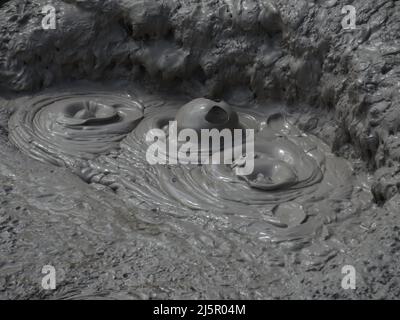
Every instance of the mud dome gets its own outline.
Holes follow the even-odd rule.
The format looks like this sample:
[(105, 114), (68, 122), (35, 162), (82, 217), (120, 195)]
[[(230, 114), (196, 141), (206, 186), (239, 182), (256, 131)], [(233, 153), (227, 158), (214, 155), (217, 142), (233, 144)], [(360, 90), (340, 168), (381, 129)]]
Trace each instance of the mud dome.
[[(0, 298), (240, 298), (399, 298), (400, 292), (397, 277), (399, 271), (400, 201), (398, 180), (399, 76), (399, 3), (394, 1), (351, 1), (357, 9), (358, 30), (344, 33), (341, 27), (343, 1), (162, 1), (139, 2), (118, 0), (51, 1), (58, 11), (56, 30), (41, 29), (41, 7), (49, 1), (10, 1), (0, 6), (0, 88)], [(169, 120), (177, 120), (179, 128), (255, 129), (255, 171), (245, 177), (233, 173), (242, 156), (230, 165), (150, 165), (146, 159), (146, 133), (153, 128), (168, 131)], [(57, 289), (50, 292), (40, 288), (41, 268), (49, 263), (57, 269)], [(344, 290), (341, 286), (344, 265), (353, 265), (357, 272), (357, 290)]]
[[(137, 127), (121, 144), (121, 153), (116, 157), (101, 157), (99, 161), (89, 162), (89, 175), (85, 172), (86, 181), (90, 181), (93, 174), (102, 182), (102, 176), (107, 175), (107, 179), (118, 192), (130, 197), (135, 206), (141, 207), (143, 202), (148, 209), (156, 207), (158, 211), (183, 216), (197, 216), (201, 220), (212, 215), (216, 218), (223, 217), (229, 224), (229, 228), (256, 238), (296, 238), (309, 237), (326, 217), (316, 214), (320, 211), (321, 201), (324, 205), (332, 199), (347, 198), (352, 191), (351, 170), (348, 164), (327, 152), (328, 148), (315, 138), (304, 135), (282, 118), (268, 117), (252, 112), (248, 109), (238, 109), (239, 125), (244, 128), (252, 128), (256, 131), (255, 140), (255, 169), (251, 176), (236, 176), (232, 165), (149, 165), (145, 156), (149, 146), (145, 141), (145, 136), (150, 129), (161, 128), (181, 112), (176, 108), (164, 106), (159, 110), (151, 110)], [(204, 120), (194, 111), (191, 120), (196, 124)], [(298, 226), (307, 220), (306, 224), (299, 228), (286, 228)], [(115, 168), (125, 168), (119, 174)], [(196, 109), (195, 103), (190, 103), (191, 108)], [(317, 217), (308, 219), (308, 215)]]

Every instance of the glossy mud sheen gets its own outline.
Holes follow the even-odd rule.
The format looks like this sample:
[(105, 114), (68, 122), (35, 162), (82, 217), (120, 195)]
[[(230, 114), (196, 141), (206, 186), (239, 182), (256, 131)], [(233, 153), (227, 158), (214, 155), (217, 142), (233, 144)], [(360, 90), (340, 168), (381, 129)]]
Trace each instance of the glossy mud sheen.
[[(139, 92), (136, 97), (99, 92), (83, 94), (72, 93), (35, 97), (18, 101), (19, 106), (9, 121), (10, 140), (31, 157), (45, 162), (67, 166), (76, 172), (88, 183), (97, 183), (109, 187), (119, 196), (136, 207), (146, 209), (156, 208), (161, 214), (196, 217), (200, 220), (214, 216), (228, 221), (228, 232), (235, 231), (257, 239), (265, 239), (276, 241), (310, 238), (317, 229), (322, 227), (325, 218), (324, 207), (332, 201), (340, 201), (350, 198), (354, 187), (351, 164), (331, 154), (328, 147), (316, 137), (304, 133), (291, 124), (283, 113), (266, 115), (248, 108), (233, 108), (225, 103), (204, 99), (196, 99), (182, 106), (166, 101), (161, 101), (161, 106), (145, 108)], [(145, 154), (153, 141), (146, 141), (146, 135), (153, 129), (163, 129), (172, 120), (177, 120), (178, 129), (221, 129), (245, 128), (255, 130), (254, 153), (246, 155), (254, 158), (254, 170), (250, 175), (237, 176), (232, 165), (226, 164), (149, 164)], [(209, 122), (210, 113), (215, 117)], [(239, 160), (239, 155), (232, 163)], [(167, 154), (167, 159), (173, 155)]]
[[(44, 34), (40, 28), (40, 0), (22, 4), (12, 0), (0, 7), (2, 30), (0, 81), (0, 298), (132, 298), (257, 299), (280, 298), (397, 298), (400, 294), (397, 282), (399, 242), (398, 148), (396, 140), (398, 129), (397, 52), (398, 2), (387, 1), (353, 1), (359, 10), (360, 27), (351, 38), (339, 31), (342, 1), (202, 1), (175, 1), (134, 3), (129, 1), (53, 1), (60, 13), (58, 29)], [(251, 128), (255, 130), (255, 172), (247, 177), (235, 176), (231, 165), (149, 165), (144, 156), (149, 144), (144, 137), (150, 128), (168, 130), (169, 120), (177, 120), (179, 128)], [(56, 291), (43, 291), (40, 285), (41, 267), (52, 263), (57, 269), (58, 283)], [(357, 269), (357, 290), (342, 290), (342, 266), (351, 264)]]
[[(195, 241), (194, 245), (213, 254), (229, 243), (241, 246), (243, 239), (258, 243), (259, 249), (276, 247), (277, 252), (287, 246), (296, 252), (299, 245), (308, 247), (315, 241), (315, 237), (329, 237), (330, 232), (327, 226), (336, 216), (335, 210), (345, 216), (368, 204), (371, 197), (363, 182), (355, 177), (350, 162), (333, 155), (327, 145), (314, 135), (304, 133), (294, 124), (295, 118), (281, 105), (237, 107), (221, 102), (204, 99), (187, 100), (183, 97), (149, 95), (142, 89), (135, 90), (131, 87), (128, 93), (89, 89), (83, 94), (77, 91), (59, 88), (56, 94), (51, 91), (15, 100), (15, 109), (9, 121), (10, 141), (27, 155), (42, 162), (64, 167), (92, 188), (119, 199), (127, 210), (135, 210), (135, 215), (150, 225), (160, 225), (164, 220), (177, 238), (187, 234)], [(162, 129), (172, 120), (178, 120), (178, 127), (192, 128), (215, 127), (215, 123), (206, 120), (211, 108), (221, 104), (235, 120), (232, 125), (227, 121), (224, 126), (231, 127), (252, 128), (255, 132), (255, 170), (250, 176), (236, 176), (231, 165), (150, 165), (146, 159), (146, 152), (150, 144), (145, 138), (150, 129)], [(312, 264), (320, 265), (332, 252), (321, 243), (312, 250), (329, 250), (314, 256)], [(212, 227), (212, 231), (203, 231), (206, 226)]]

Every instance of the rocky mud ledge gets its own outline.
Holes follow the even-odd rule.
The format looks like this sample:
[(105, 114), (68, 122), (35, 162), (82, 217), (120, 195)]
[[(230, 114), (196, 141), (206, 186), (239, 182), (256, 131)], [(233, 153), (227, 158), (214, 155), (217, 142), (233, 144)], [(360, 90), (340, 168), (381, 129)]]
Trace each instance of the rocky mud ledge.
[[(175, 1), (83, 0), (69, 1), (1, 1), (0, 13), (0, 298), (7, 298), (193, 298), (283, 299), (376, 298), (399, 298), (400, 196), (399, 192), (400, 60), (400, 2), (387, 0), (271, 1), (233, 0)], [(323, 141), (336, 156), (347, 160), (353, 167), (351, 190), (328, 202), (322, 214), (325, 221), (306, 236), (286, 241), (272, 241), (253, 236), (260, 229), (249, 224), (243, 233), (231, 227), (233, 221), (217, 215), (192, 215), (178, 211), (166, 214), (157, 206), (147, 207), (99, 181), (94, 174), (82, 177), (69, 168), (33, 160), (17, 148), (18, 142), (8, 133), (19, 124), (9, 118), (30, 105), (46, 97), (77, 90), (109, 92), (113, 96), (129, 95), (137, 98), (145, 109), (163, 108), (165, 104), (179, 105), (199, 97), (225, 101), (238, 108), (284, 111), (296, 128)], [(41, 289), (41, 268), (49, 263), (57, 268), (58, 284), (54, 292)], [(55, 30), (42, 30), (42, 7), (50, 2), (57, 10), (57, 26)], [(342, 27), (342, 7), (351, 4), (357, 9), (357, 30), (345, 31)], [(353, 265), (357, 272), (357, 290), (344, 290), (341, 286), (343, 265)], [(97, 173), (114, 158), (112, 154), (106, 159), (101, 156), (93, 160), (89, 167)], [(102, 116), (112, 118), (114, 113), (104, 106)], [(117, 154), (113, 163), (124, 163), (123, 155)], [(118, 135), (130, 128), (118, 126)], [(96, 151), (104, 145), (94, 145)]]

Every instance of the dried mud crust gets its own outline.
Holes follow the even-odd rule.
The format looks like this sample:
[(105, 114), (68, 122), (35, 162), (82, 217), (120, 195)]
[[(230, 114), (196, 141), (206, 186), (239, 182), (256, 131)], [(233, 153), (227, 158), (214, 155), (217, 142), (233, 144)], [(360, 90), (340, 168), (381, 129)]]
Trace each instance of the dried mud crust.
[[(47, 1), (10, 1), (0, 6), (0, 83), (5, 99), (1, 99), (0, 120), (0, 298), (70, 298), (93, 297), (130, 298), (399, 298), (399, 224), (400, 200), (398, 190), (399, 65), (400, 4), (396, 1), (352, 1), (356, 8), (358, 29), (350, 34), (342, 31), (340, 22), (345, 1), (201, 1), (144, 1), (52, 1), (58, 12), (58, 29), (45, 32), (41, 29), (41, 8)], [(326, 226), (317, 232), (311, 241), (301, 243), (268, 244), (233, 234), (225, 234), (211, 223), (199, 229), (188, 220), (178, 226), (155, 211), (146, 212), (129, 206), (107, 190), (97, 190), (66, 170), (29, 159), (8, 142), (9, 90), (19, 95), (78, 79), (99, 80), (132, 80), (175, 88), (211, 98), (219, 98), (238, 105), (245, 105), (253, 100), (275, 99), (288, 104), (296, 113), (298, 104), (308, 105), (307, 113), (299, 117), (298, 126), (324, 139), (337, 153), (355, 161), (360, 157), (374, 176), (368, 177), (361, 168), (356, 174), (368, 190), (371, 184), (376, 204), (364, 197), (365, 191), (354, 192), (350, 201), (361, 204), (355, 211), (335, 206)], [(61, 277), (56, 291), (48, 292), (41, 290), (41, 266), (54, 263)], [(357, 289), (353, 291), (341, 289), (341, 267), (347, 264), (354, 265), (357, 271)]]

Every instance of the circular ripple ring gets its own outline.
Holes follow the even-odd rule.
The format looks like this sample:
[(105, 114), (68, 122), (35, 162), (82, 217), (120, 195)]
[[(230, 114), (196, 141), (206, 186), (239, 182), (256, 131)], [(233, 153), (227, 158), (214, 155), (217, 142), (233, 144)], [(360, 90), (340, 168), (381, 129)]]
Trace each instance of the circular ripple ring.
[(127, 95), (110, 94), (102, 92), (87, 92), (85, 93), (73, 93), (40, 95), (35, 97), (21, 100), (19, 108), (12, 116), (9, 122), (10, 140), (23, 151), (35, 159), (59, 165), (73, 166), (76, 161), (92, 159), (98, 155), (106, 153), (119, 147), (119, 143), (129, 132), (133, 130), (142, 117), (143, 113), (142, 106)]

